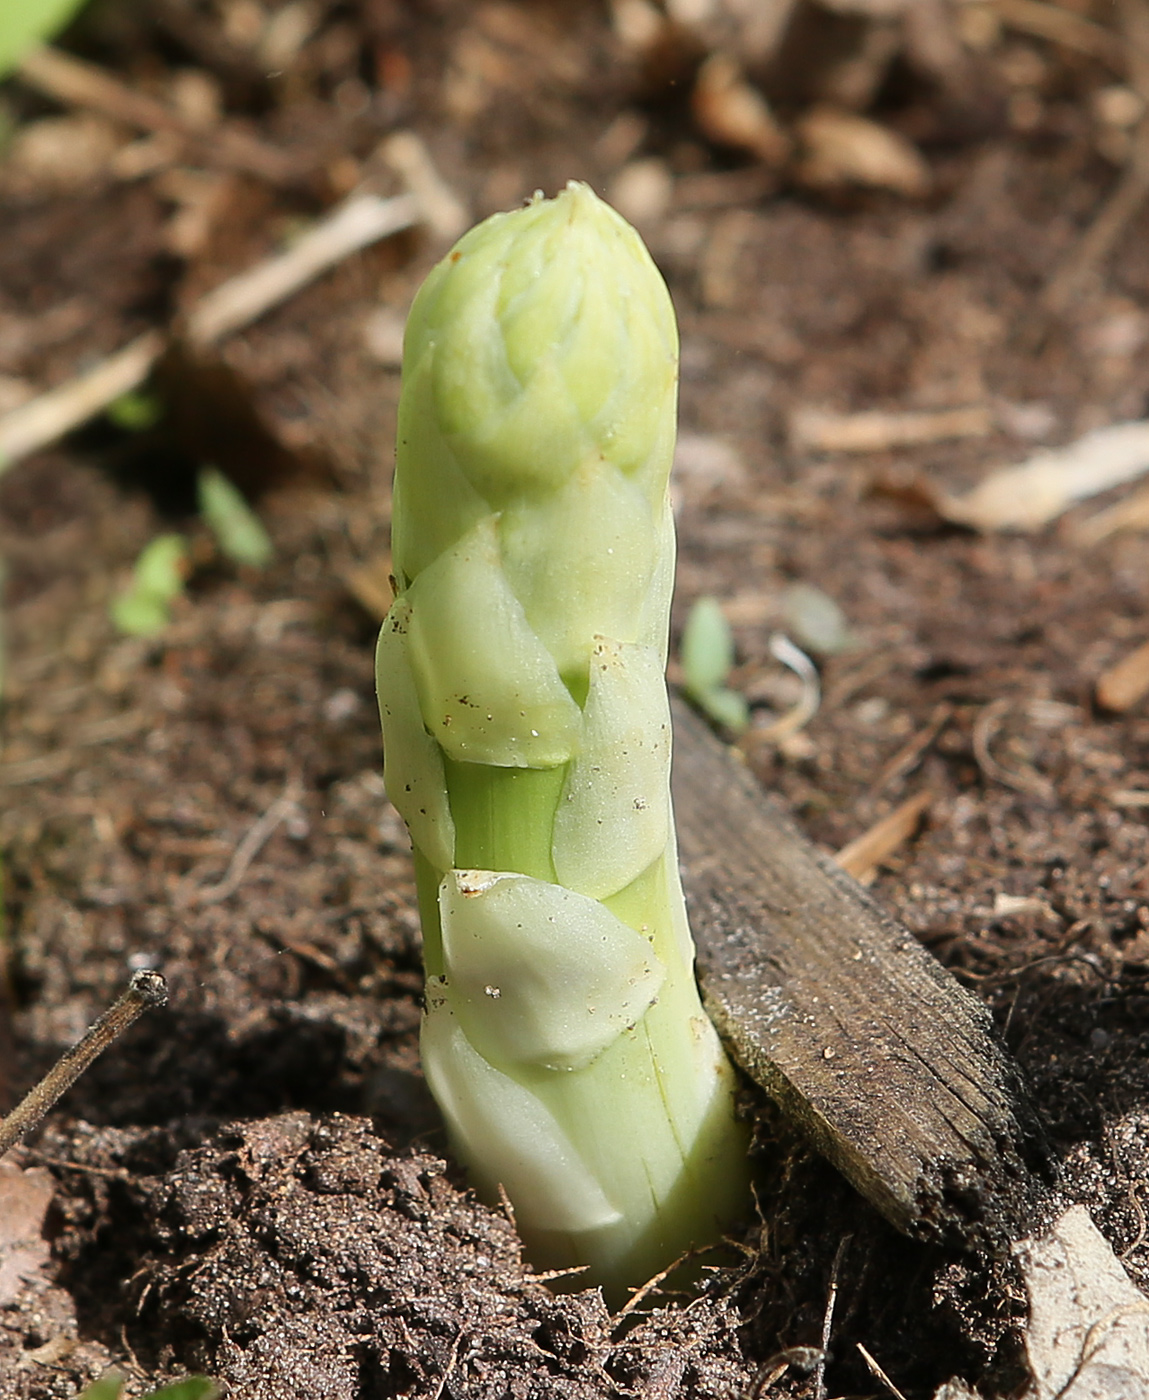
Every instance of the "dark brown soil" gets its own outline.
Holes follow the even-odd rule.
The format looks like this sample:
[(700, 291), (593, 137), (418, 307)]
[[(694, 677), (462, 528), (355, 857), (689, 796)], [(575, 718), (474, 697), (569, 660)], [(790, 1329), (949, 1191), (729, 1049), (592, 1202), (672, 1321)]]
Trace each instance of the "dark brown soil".
[[(101, 422), (0, 476), (7, 654), (0, 787), (10, 992), (0, 1009), (0, 1109), (10, 1105), (113, 998), (134, 966), (163, 968), (172, 996), (97, 1063), (15, 1160), (56, 1183), (44, 1233), (13, 1285), (0, 1227), (0, 1394), (65, 1398), (113, 1362), (132, 1386), (200, 1369), (240, 1400), (545, 1397), (874, 1394), (859, 1341), (912, 1400), (957, 1374), (997, 1396), (1017, 1389), (1025, 1302), (1008, 1261), (948, 1256), (899, 1238), (747, 1088), (759, 1128), (760, 1214), (695, 1297), (653, 1292), (632, 1316), (611, 1319), (596, 1292), (554, 1292), (523, 1265), (510, 1219), (473, 1201), (445, 1149), (417, 1063), (421, 953), (405, 833), (382, 788), (371, 656), (375, 627), (363, 572), (385, 579), (397, 369), (369, 349), (366, 327), (381, 307), (400, 315), (442, 246), (412, 234), (355, 257), (198, 365), (173, 356), (159, 382), (167, 416), (142, 435)], [(410, 125), (475, 218), (575, 176), (605, 187), (633, 154), (662, 157), (677, 192), (642, 228), (670, 281), (683, 327), (682, 428), (728, 445), (686, 454), (678, 481), (681, 560), (676, 626), (703, 592), (727, 603), (755, 723), (742, 742), (753, 767), (819, 843), (836, 850), (922, 786), (934, 792), (924, 829), (884, 864), (873, 890), (958, 976), (985, 996), (1034, 1087), (1064, 1167), (1064, 1193), (1088, 1204), (1137, 1281), (1148, 1288), (1149, 808), (1115, 802), (1114, 793), (1149, 790), (1149, 712), (1103, 715), (1091, 700), (1098, 674), (1149, 635), (1149, 549), (1136, 532), (1086, 548), (1071, 531), (1104, 497), (1036, 536), (983, 537), (946, 527), (882, 488), (917, 471), (953, 491), (1035, 447), (1149, 411), (1149, 241), (1144, 210), (1060, 316), (1041, 310), (1040, 294), (1120, 175), (1098, 151), (1093, 95), (1118, 79), (1095, 58), (1008, 32), (967, 55), (968, 96), (900, 58), (867, 110), (921, 143), (935, 191), (916, 203), (885, 192), (813, 192), (704, 139), (685, 96), (706, 43), (682, 37), (643, 63), (628, 55), (597, 5), (325, 4), (287, 72), (270, 78), (219, 17), (242, 6), (166, 0), (164, 5), (100, 7), (67, 41), (127, 82), (158, 93), (178, 68), (212, 74), (229, 112), (269, 142), (294, 143), (316, 172), (290, 190), (227, 174), (198, 245), (178, 242), (171, 182), (93, 172), (66, 187), (0, 166), (0, 375), (42, 390), (69, 377), (262, 255), (364, 173), (387, 130)], [(806, 455), (789, 444), (795, 409), (931, 408), (973, 403), (995, 409), (990, 437), (854, 457)], [(822, 708), (803, 734), (779, 748), (760, 736), (790, 691), (767, 646), (793, 582), (816, 585), (845, 610), (854, 645), (822, 661)], [(106, 610), (147, 540), (171, 527), (189, 531), (198, 567), (169, 629), (154, 642), (118, 637)], [(191, 514), (195, 466), (216, 460), (251, 493), (275, 541), (277, 561), (260, 575), (227, 565)], [(224, 887), (237, 846), (269, 810), (280, 818), (246, 870)], [(9, 102), (24, 124), (51, 114), (50, 103), (15, 84)], [(833, 1277), (837, 1296), (823, 1389), (814, 1369)], [(1025, 61), (1040, 103), (1037, 122), (1015, 116)]]

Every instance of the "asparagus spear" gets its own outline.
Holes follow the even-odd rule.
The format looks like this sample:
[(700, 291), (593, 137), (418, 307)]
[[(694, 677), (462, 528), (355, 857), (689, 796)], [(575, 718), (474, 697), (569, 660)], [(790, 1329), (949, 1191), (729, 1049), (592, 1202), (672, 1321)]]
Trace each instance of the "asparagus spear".
[(532, 1260), (543, 1267), (582, 1265), (615, 1296), (667, 1265), (684, 1249), (709, 1243), (740, 1211), (746, 1195), (745, 1137), (732, 1112), (733, 1073), (699, 1001), (678, 871), (669, 793), (670, 721), (664, 677), (675, 540), (667, 489), (676, 426), (677, 330), (667, 289), (637, 234), (586, 186), (573, 183), (560, 195), (489, 219), (468, 233), (430, 275), (414, 302), (406, 333), (393, 512), (393, 554), (397, 596), (380, 635), (377, 662), (387, 790), (412, 832), (425, 949), (426, 1005), (421, 1044), (425, 1070), (457, 1151), (482, 1193), (507, 1192)]

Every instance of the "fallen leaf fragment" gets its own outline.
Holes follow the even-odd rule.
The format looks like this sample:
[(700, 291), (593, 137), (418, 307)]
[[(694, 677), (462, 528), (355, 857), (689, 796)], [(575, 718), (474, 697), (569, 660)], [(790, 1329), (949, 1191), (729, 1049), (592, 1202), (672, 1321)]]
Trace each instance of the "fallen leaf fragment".
[(965, 496), (937, 493), (933, 502), (940, 516), (950, 521), (982, 530), (1036, 531), (1064, 513), (1072, 504), (1133, 480), (1149, 471), (1149, 420), (1136, 420), (1095, 430), (1063, 448), (1042, 450), (1023, 463), (994, 471)]
[(799, 182), (811, 188), (826, 189), (852, 185), (887, 190), (912, 198), (920, 198), (927, 194), (932, 183), (929, 166), (916, 147), (899, 134), (865, 117), (828, 107), (816, 107), (803, 117), (796, 130), (803, 152), (794, 173)]
[(55, 1183), (50, 1173), (40, 1168), (22, 1170), (11, 1162), (0, 1162), (0, 1308), (14, 1303), (25, 1285), (49, 1262), (49, 1246), (42, 1236), (44, 1219), (54, 1193)]
[(1030, 1301), (1030, 1314), (1024, 1344), (1034, 1383), (1023, 1400), (1128, 1400), (1149, 1394), (1149, 1301), (1135, 1286), (1082, 1205), (1075, 1205), (1060, 1216), (1047, 1234), (1014, 1245)]
[(1095, 689), (1095, 696), (1098, 704), (1101, 708), (1114, 713), (1125, 713), (1149, 693), (1149, 641), (1129, 653), (1099, 676)]

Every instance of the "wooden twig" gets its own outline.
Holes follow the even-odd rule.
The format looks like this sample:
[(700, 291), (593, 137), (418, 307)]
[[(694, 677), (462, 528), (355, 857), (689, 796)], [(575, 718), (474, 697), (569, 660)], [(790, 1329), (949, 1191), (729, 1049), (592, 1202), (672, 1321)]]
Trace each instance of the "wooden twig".
[(276, 185), (295, 185), (308, 176), (316, 163), (300, 159), (299, 153), (280, 150), (225, 122), (206, 130), (165, 104), (124, 85), (105, 70), (50, 47), (38, 47), (25, 55), (18, 70), (21, 81), (63, 105), (83, 107), (143, 131), (168, 133), (191, 145), (205, 164), (246, 173)]
[(926, 726), (911, 737), (883, 767), (867, 791), (867, 799), (872, 800), (879, 796), (888, 785), (908, 775), (916, 766), (952, 717), (955, 709), (949, 702), (943, 701), (936, 705)]
[(800, 408), (791, 416), (789, 428), (791, 444), (799, 450), (829, 453), (869, 453), (954, 439), (989, 435), (994, 426), (993, 413), (983, 404), (948, 409), (893, 412), (870, 410), (847, 414), (841, 414), (810, 408)]
[(361, 194), (346, 201), (283, 252), (234, 277), (201, 298), (187, 318), (187, 338), (195, 348), (212, 344), (254, 321), (352, 253), (413, 225), (421, 218), (421, 207), (413, 195), (384, 199), (372, 194)]
[(380, 154), (400, 177), (409, 193), (418, 199), (424, 220), (433, 235), (444, 243), (451, 243), (463, 233), (471, 222), (469, 211), (438, 171), (423, 140), (413, 132), (405, 130), (394, 132), (380, 146)]
[[(186, 318), (186, 336), (197, 347), (207, 346), (248, 325), (357, 250), (417, 223), (421, 208), (411, 194), (388, 199), (360, 193), (339, 206), (289, 248), (215, 288), (195, 305)], [(29, 453), (46, 447), (143, 382), (162, 356), (168, 337), (156, 330), (142, 335), (92, 369), (0, 417), (0, 472)]]
[(164, 978), (155, 971), (140, 971), (133, 976), (128, 988), (92, 1026), (80, 1041), (62, 1056), (49, 1072), (6, 1118), (0, 1121), (0, 1158), (29, 1132), (36, 1128), (59, 1099), (94, 1061), (148, 1009), (165, 1005), (167, 1000), (167, 987)]
[(149, 331), (75, 378), (33, 399), (0, 418), (0, 469), (48, 444), (85, 422), (116, 399), (135, 388), (146, 378), (162, 353), (166, 341), (159, 331)]
[(1031, 1172), (1046, 1170), (1049, 1159), (1043, 1132), (1018, 1068), (1000, 1043), (987, 1008), (956, 982), (912, 935), (881, 910), (852, 879), (800, 835), (752, 777), (683, 704), (676, 702), (674, 788), (685, 889), (698, 948), (700, 982), (708, 1009), (735, 1057), (867, 1199), (899, 1229), (918, 1238), (983, 1247), (1021, 1236), (1040, 1190)]

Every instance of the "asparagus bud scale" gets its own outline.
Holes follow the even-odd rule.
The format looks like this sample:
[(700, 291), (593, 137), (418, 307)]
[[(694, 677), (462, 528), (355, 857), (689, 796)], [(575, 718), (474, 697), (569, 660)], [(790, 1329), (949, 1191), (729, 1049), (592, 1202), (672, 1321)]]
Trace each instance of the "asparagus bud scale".
[(670, 719), (664, 676), (675, 545), (667, 487), (676, 429), (677, 329), (667, 288), (636, 232), (584, 185), (572, 183), (561, 195), (482, 222), (433, 270), (417, 296), (406, 329), (393, 508), (393, 556), (397, 597), (381, 631), (376, 662), (388, 793), (412, 832), (428, 982), (421, 1045), (426, 1076), (473, 1183), (490, 1198), (505, 1190), (534, 1263), (552, 1267), (582, 1265), (612, 1293), (642, 1282), (692, 1245), (707, 1245), (740, 1212), (746, 1192), (745, 1137), (732, 1112), (732, 1071), (697, 996), (691, 939), (680, 888), (669, 791)]

